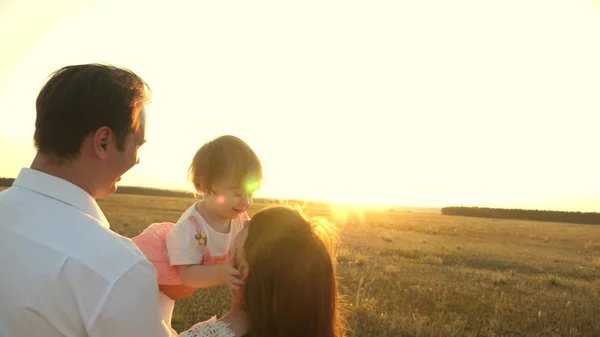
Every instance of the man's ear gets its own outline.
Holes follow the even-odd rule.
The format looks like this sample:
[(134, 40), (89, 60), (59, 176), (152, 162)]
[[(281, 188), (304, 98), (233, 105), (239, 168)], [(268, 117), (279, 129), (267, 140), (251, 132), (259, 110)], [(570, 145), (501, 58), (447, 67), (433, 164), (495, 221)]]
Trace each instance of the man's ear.
[(111, 145), (111, 141), (113, 137), (113, 133), (111, 129), (107, 127), (101, 127), (95, 131), (92, 135), (92, 143), (93, 149), (97, 156), (101, 158), (105, 158), (108, 154)]

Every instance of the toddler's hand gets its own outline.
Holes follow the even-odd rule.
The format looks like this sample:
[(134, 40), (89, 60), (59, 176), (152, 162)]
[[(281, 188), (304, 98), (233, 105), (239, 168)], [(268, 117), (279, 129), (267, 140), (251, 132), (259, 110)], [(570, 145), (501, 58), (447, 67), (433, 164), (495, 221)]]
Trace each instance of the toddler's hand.
[(245, 252), (243, 248), (234, 248), (231, 256), (232, 264), (240, 273), (242, 281), (246, 279), (248, 275), (248, 268), (247, 263), (245, 259)]
[(228, 288), (230, 293), (235, 293), (243, 284), (240, 273), (233, 265), (231, 258), (224, 264), (220, 265), (220, 277), (222, 282), (226, 284)]

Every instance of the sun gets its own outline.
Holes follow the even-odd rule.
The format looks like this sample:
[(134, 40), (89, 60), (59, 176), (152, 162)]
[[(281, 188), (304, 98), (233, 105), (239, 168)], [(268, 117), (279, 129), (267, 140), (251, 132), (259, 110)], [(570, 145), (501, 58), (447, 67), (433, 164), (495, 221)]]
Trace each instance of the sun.
[(332, 217), (335, 222), (339, 224), (347, 224), (352, 222), (365, 223), (365, 218), (364, 207), (359, 205), (349, 204), (342, 204), (330, 203)]

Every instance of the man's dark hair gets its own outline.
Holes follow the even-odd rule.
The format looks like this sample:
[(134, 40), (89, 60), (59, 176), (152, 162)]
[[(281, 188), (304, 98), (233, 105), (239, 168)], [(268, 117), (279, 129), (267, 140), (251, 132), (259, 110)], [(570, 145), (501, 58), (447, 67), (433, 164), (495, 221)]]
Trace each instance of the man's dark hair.
[(78, 156), (84, 139), (99, 128), (105, 126), (110, 128), (116, 136), (118, 149), (122, 151), (127, 136), (139, 127), (138, 117), (142, 105), (148, 101), (150, 93), (148, 85), (137, 75), (130, 70), (109, 65), (95, 64), (84, 64), (63, 67), (54, 72), (41, 90), (36, 101), (36, 117), (34, 139), (35, 145), (40, 153), (51, 155), (61, 160), (70, 161)]

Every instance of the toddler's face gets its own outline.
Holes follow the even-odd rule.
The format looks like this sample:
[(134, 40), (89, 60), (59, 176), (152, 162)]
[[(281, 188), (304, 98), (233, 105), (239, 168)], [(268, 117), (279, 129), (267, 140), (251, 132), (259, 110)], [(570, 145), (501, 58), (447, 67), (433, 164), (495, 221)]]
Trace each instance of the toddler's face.
[(222, 183), (213, 184), (212, 189), (213, 193), (205, 194), (205, 200), (211, 203), (214, 208), (215, 208), (221, 217), (231, 219), (235, 218), (239, 215), (247, 210), (251, 205), (254, 191), (244, 187), (236, 186), (231, 182), (220, 182)]

